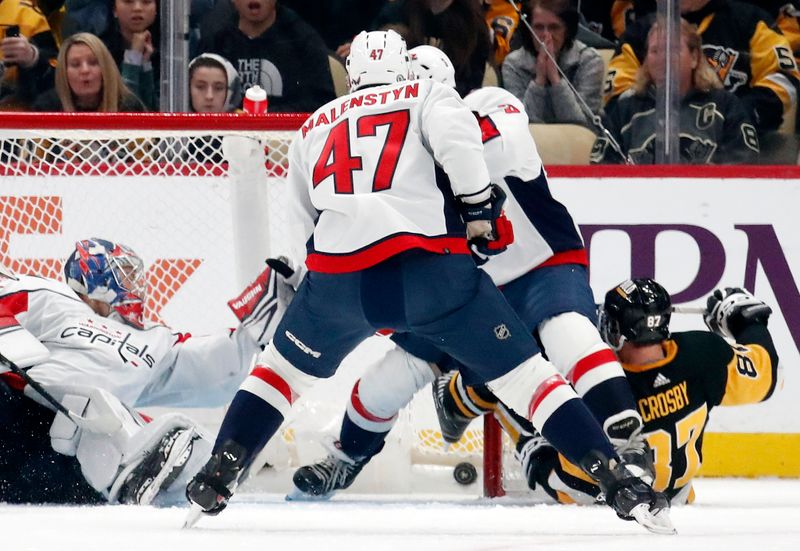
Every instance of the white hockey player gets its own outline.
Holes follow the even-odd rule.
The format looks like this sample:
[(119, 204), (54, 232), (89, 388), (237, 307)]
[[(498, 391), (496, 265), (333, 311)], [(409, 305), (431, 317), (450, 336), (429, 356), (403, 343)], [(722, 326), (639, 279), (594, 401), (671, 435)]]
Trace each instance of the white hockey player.
[(510, 225), (501, 212), (505, 197), (500, 187), (491, 185), (482, 153), (480, 129), (475, 118), (452, 88), (430, 80), (410, 80), (410, 61), (403, 39), (394, 31), (361, 33), (354, 39), (347, 62), (351, 93), (327, 104), (311, 115), (293, 140), (289, 155), (290, 218), (297, 225), (289, 249), (291, 259), (305, 261), (308, 271), (273, 338), (231, 403), (216, 440), (211, 459), (186, 488), (195, 513), (217, 514), (222, 511), (256, 455), (274, 435), (293, 402), (319, 378), (332, 376), (343, 358), (374, 331), (385, 328), (414, 335), (459, 360), (471, 382), (485, 383), (505, 401), (530, 415), (534, 424), (565, 454), (573, 457), (600, 482), (612, 507), (653, 527), (667, 502), (625, 469), (597, 421), (561, 375), (542, 357), (531, 334), (502, 297), (486, 273), (476, 268), (470, 252), (483, 259), (504, 251), (513, 240)]
[[(483, 266), (531, 331), (536, 334), (549, 358), (583, 398), (625, 460), (634, 461), (637, 468), (649, 468), (649, 454), (641, 432), (642, 422), (620, 363), (597, 331), (596, 307), (588, 280), (587, 257), (580, 234), (566, 208), (550, 195), (546, 174), (528, 128), (528, 118), (520, 101), (504, 89), (485, 87), (470, 94), (465, 100), (481, 125), (485, 157), (493, 181), (502, 185), (508, 196), (506, 211), (515, 228), (515, 241), (504, 254), (490, 258)], [(326, 460), (299, 468), (294, 477), (295, 490), (290, 499), (327, 499), (337, 490), (348, 487), (369, 459), (380, 451), (400, 409), (410, 402), (415, 392), (435, 379), (427, 361), (446, 371), (455, 367), (451, 358), (412, 335), (401, 334), (392, 336), (402, 350), (393, 351), (371, 364), (353, 388), (339, 436)], [(503, 405), (485, 385), (465, 386), (458, 371), (452, 371), (436, 380), (433, 393), (445, 441), (457, 443), (469, 423), (478, 415), (494, 412), (516, 445), (523, 461), (528, 458), (527, 448), (535, 445), (531, 424)], [(455, 87), (454, 68), (445, 53), (427, 44), (410, 50), (415, 77), (434, 80)]]
[[(145, 328), (143, 318), (145, 284), (143, 261), (127, 246), (96, 238), (79, 241), (65, 263), (65, 282), (25, 275), (0, 274), (0, 391), (0, 501), (34, 503), (81, 503), (114, 502), (147, 504), (173, 502), (182, 497), (185, 482), (207, 459), (211, 444), (192, 420), (175, 412), (151, 420), (131, 409), (140, 406), (213, 407), (225, 404), (246, 375), (253, 358), (271, 337), (272, 323), (280, 317), (277, 276), (268, 268), (231, 306), (242, 322), (237, 329), (196, 337), (160, 325)], [(54, 414), (54, 400), (75, 415)]]

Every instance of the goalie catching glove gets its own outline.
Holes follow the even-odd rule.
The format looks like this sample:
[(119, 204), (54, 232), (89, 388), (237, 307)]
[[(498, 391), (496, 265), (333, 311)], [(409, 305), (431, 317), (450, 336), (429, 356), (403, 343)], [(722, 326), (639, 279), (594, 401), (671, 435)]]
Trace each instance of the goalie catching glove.
[(467, 238), (469, 247), (478, 264), (484, 264), (489, 257), (505, 251), (514, 240), (513, 228), (502, 209), (507, 197), (504, 191), (497, 184), (490, 184), (490, 196), (487, 202), (471, 203), (461, 200), (460, 205), (461, 215), (467, 227)]
[(707, 301), (706, 310), (703, 317), (706, 324), (711, 331), (725, 338), (735, 339), (744, 328), (755, 323), (766, 325), (772, 310), (767, 304), (756, 298), (746, 290), (739, 288), (725, 288), (725, 290), (718, 289), (714, 291)]
[(301, 265), (299, 270), (294, 269), (290, 260), (284, 257), (266, 259), (267, 268), (237, 297), (227, 302), (229, 306), (241, 323), (241, 327), (248, 331), (263, 349), (272, 337), (279, 322), (292, 299), (305, 271), (305, 266)]

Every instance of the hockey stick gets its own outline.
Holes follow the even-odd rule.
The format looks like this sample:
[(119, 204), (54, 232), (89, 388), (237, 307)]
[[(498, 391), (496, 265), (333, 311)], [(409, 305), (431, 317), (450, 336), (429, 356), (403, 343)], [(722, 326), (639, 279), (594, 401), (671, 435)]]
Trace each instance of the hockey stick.
[(690, 314), (704, 314), (707, 308), (700, 306), (674, 305), (671, 309), (673, 313)]
[(0, 363), (22, 378), (28, 385), (59, 412), (66, 416), (81, 428), (94, 432), (111, 434), (119, 428), (119, 420), (113, 415), (106, 416), (102, 415), (97, 417), (87, 418), (69, 410), (50, 393), (22, 369), (13, 362), (0, 353)]

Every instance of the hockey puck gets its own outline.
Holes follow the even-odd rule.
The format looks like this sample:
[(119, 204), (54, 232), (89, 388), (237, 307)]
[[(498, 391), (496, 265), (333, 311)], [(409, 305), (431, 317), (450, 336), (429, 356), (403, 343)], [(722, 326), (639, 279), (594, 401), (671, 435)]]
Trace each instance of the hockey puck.
[(455, 466), (453, 473), (454, 478), (456, 482), (462, 485), (470, 485), (476, 481), (478, 475), (476, 467), (472, 464), (468, 462), (462, 462)]

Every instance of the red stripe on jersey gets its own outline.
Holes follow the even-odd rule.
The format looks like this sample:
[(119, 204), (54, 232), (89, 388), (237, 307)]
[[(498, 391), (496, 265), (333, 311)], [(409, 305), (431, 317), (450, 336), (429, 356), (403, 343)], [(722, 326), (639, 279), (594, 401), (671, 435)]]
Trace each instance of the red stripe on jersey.
[(6, 314), (14, 316), (20, 313), (27, 312), (28, 308), (28, 292), (18, 292), (6, 296), (0, 297), (0, 313)]
[(588, 256), (585, 249), (581, 248), (581, 249), (559, 252), (556, 253), (545, 261), (537, 266), (536, 269), (544, 267), (567, 264), (576, 264), (588, 266)]
[(309, 270), (324, 273), (345, 273), (366, 269), (402, 252), (413, 249), (420, 249), (439, 254), (469, 254), (466, 238), (454, 237), (427, 237), (419, 235), (399, 235), (373, 244), (364, 249), (352, 253), (335, 255), (316, 252), (308, 255), (306, 263)]
[(7, 314), (4, 310), (0, 309), (0, 329), (4, 329), (10, 327), (19, 327), (19, 323), (15, 317)]
[(260, 379), (277, 390), (286, 400), (290, 404), (292, 404), (294, 400), (294, 394), (291, 388), (287, 382), (269, 367), (261, 366), (256, 366), (250, 375)]
[(390, 421), (392, 420), (394, 416), (387, 418), (383, 418), (373, 415), (368, 411), (360, 400), (359, 389), (360, 379), (356, 381), (356, 382), (351, 393), (351, 402), (356, 412), (364, 418), (369, 421), (378, 423)]
[(612, 350), (607, 348), (597, 351), (579, 360), (573, 369), (569, 372), (568, 377), (572, 383), (576, 383), (580, 378), (588, 372), (597, 367), (609, 363), (616, 362), (617, 358)]
[(563, 377), (557, 374), (548, 378), (539, 385), (534, 392), (530, 402), (528, 414), (528, 419), (532, 418), (535, 411), (543, 400), (554, 390), (559, 386), (567, 384)]
[(0, 373), (0, 378), (12, 389), (21, 393), (27, 384), (25, 380), (19, 375), (15, 373)]

